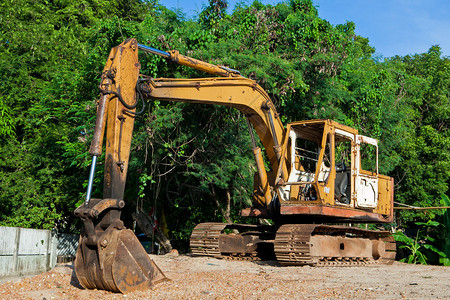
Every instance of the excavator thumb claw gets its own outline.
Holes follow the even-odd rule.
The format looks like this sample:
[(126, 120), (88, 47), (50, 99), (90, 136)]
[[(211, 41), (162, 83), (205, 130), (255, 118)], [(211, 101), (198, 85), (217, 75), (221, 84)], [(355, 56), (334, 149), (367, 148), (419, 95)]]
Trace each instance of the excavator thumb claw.
[(125, 228), (120, 220), (116, 219), (103, 231), (98, 229), (102, 226), (95, 226), (95, 233), (91, 234), (88, 233), (93, 226), (91, 218), (82, 218), (85, 223), (85, 230), (81, 235), (74, 265), (76, 275), (81, 285), (88, 289), (99, 289), (108, 290), (114, 292), (120, 292), (124, 294), (138, 290), (145, 290), (150, 289), (153, 285), (165, 280), (168, 280), (156, 264), (152, 261), (135, 235), (131, 230)]

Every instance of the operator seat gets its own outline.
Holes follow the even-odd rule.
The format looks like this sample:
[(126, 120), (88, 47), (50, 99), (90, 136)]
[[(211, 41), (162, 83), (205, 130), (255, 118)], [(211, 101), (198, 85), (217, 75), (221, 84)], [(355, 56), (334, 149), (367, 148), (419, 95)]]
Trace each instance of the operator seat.
[(340, 203), (345, 204), (349, 204), (350, 200), (347, 196), (347, 190), (349, 179), (349, 175), (347, 171), (346, 172), (346, 167), (344, 162), (343, 162), (336, 164), (336, 169), (335, 190), (335, 199)]

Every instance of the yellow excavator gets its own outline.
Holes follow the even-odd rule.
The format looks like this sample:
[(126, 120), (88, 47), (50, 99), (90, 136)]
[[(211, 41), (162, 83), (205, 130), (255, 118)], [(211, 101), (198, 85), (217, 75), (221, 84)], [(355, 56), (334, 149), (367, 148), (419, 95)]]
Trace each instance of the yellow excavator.
[[(192, 254), (239, 260), (275, 259), (282, 265), (342, 266), (393, 263), (396, 252), (395, 242), (389, 231), (369, 230), (347, 224), (363, 223), (386, 224), (393, 221), (393, 179), (378, 172), (378, 140), (358, 134), (357, 130), (330, 120), (312, 120), (293, 122), (284, 127), (268, 94), (253, 80), (244, 77), (236, 70), (211, 64), (182, 55), (176, 50), (166, 52), (140, 44), (134, 39), (129, 39), (112, 49), (105, 66), (100, 85), (101, 96), (98, 104), (96, 125), (90, 151), (93, 157), (85, 201), (74, 213), (83, 220), (85, 227), (81, 234), (75, 262), (75, 272), (82, 286), (125, 293), (149, 288), (155, 284), (166, 279), (163, 273), (149, 257), (131, 230), (125, 228), (119, 216), (125, 204), (124, 192), (132, 134), (138, 99), (149, 99), (229, 106), (240, 110), (247, 120), (252, 141), (256, 170), (251, 207), (240, 211), (243, 217), (269, 219), (271, 225), (257, 225), (226, 223), (201, 223), (194, 228), (190, 240)], [(177, 63), (209, 73), (216, 77), (188, 79), (152, 78), (140, 74), (139, 51), (159, 55)], [(90, 199), (97, 158), (102, 153), (102, 141), (106, 129), (106, 144), (103, 199)], [(270, 171), (266, 171), (262, 151), (257, 145), (254, 131), (260, 139), (269, 161)]]

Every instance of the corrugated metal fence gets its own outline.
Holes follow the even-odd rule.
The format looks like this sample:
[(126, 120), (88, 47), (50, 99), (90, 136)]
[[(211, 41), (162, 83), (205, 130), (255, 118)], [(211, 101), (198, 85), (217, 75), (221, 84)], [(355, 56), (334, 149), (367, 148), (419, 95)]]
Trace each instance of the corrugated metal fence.
[(75, 256), (78, 242), (78, 236), (69, 234), (57, 234), (49, 230), (30, 229), (14, 227), (6, 227), (0, 226), (0, 277), (21, 276), (19, 275), (35, 274), (49, 270), (56, 265), (58, 256)]
[(76, 253), (79, 241), (79, 235), (74, 234), (70, 234), (61, 233), (57, 234), (57, 263), (68, 262), (74, 260)]

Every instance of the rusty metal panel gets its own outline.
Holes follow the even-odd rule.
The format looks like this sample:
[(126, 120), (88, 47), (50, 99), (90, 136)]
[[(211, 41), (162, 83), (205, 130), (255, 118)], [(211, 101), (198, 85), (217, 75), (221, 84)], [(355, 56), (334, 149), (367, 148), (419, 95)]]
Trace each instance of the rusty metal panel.
[(256, 251), (258, 242), (261, 241), (256, 236), (248, 235), (235, 234), (221, 234), (219, 237), (219, 247), (221, 253), (242, 254), (250, 254), (255, 251)]
[[(352, 221), (359, 222), (376, 222), (387, 223), (391, 222), (391, 218), (389, 216), (385, 217), (384, 215), (360, 210), (335, 207), (316, 205), (297, 205), (289, 206), (285, 205), (280, 207), (280, 217), (286, 217), (298, 215), (299, 216), (303, 216), (332, 217), (337, 221), (340, 219), (346, 222)], [(241, 210), (241, 216), (246, 217), (252, 217), (269, 218), (273, 217), (266, 208), (248, 208)], [(301, 217), (297, 219), (302, 222), (303, 220)], [(296, 223), (292, 220), (291, 218), (291, 223)]]
[(372, 258), (372, 241), (367, 238), (349, 238), (337, 236), (331, 236), (317, 235), (310, 238), (311, 248), (310, 252), (312, 256), (337, 257), (347, 257)]
[(379, 213), (385, 215), (389, 215), (392, 223), (393, 219), (393, 211), (394, 189), (394, 179), (390, 177), (382, 175), (379, 175), (378, 188), (379, 198), (378, 202), (378, 206), (374, 212)]
[(360, 210), (349, 209), (333, 207), (316, 205), (312, 206), (302, 206), (299, 205), (295, 206), (282, 206), (280, 209), (280, 215), (311, 215), (332, 217), (344, 219), (351, 219), (355, 221), (380, 222), (386, 223), (389, 219), (384, 218), (383, 215), (378, 214)]
[(271, 216), (266, 208), (251, 207), (253, 208), (249, 208), (243, 209), (241, 211), (241, 216), (244, 217), (255, 217), (268, 218)]

